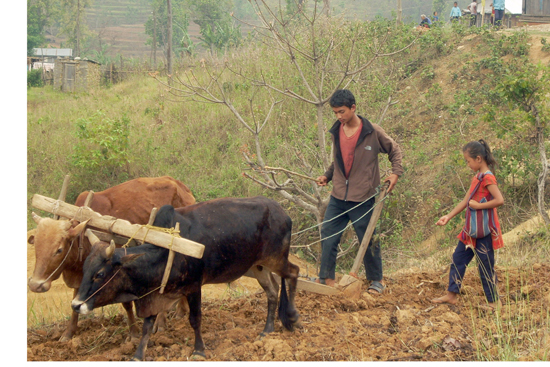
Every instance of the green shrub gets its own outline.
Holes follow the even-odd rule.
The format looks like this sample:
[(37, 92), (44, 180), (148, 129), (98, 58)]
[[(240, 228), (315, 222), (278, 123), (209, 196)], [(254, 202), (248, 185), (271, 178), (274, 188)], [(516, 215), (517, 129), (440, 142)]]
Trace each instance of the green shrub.
[(36, 87), (43, 87), (44, 83), (42, 77), (42, 69), (33, 69), (35, 70), (28, 71), (27, 74), (27, 88)]
[(74, 152), (69, 159), (75, 173), (75, 180), (90, 183), (95, 181), (102, 183), (110, 182), (115, 183), (128, 179), (130, 119), (124, 116), (119, 119), (113, 119), (106, 117), (102, 111), (98, 111), (89, 118), (81, 118), (76, 121), (76, 135), (79, 141), (74, 148)]

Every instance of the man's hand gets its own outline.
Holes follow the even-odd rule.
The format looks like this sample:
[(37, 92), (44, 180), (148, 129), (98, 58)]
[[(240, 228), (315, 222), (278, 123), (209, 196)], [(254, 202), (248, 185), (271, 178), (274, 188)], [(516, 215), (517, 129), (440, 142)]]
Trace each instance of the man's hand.
[(326, 186), (328, 182), (328, 178), (327, 177), (323, 175), (324, 176), (319, 176), (316, 181), (319, 186)]
[(398, 180), (399, 176), (396, 175), (396, 174), (392, 174), (386, 178), (384, 182), (389, 182), (390, 184), (388, 189), (388, 193), (390, 193), (395, 186)]

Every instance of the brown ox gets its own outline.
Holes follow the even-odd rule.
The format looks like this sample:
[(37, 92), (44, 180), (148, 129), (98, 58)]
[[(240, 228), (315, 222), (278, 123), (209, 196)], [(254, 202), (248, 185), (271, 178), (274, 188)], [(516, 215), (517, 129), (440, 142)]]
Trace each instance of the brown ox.
[[(33, 218), (38, 225), (34, 234), (29, 237), (28, 242), (35, 245), (36, 259), (34, 271), (28, 282), (30, 290), (34, 292), (47, 292), (51, 286), (51, 282), (59, 278), (63, 273), (63, 279), (68, 288), (73, 288), (76, 296), (82, 277), (82, 266), (91, 249), (90, 241), (85, 237), (79, 236), (86, 226), (86, 222), (80, 223), (74, 220), (55, 220), (48, 218), (42, 218), (32, 212)], [(156, 178), (138, 178), (94, 194), (91, 209), (103, 215), (108, 215), (127, 220), (136, 224), (147, 224), (152, 208), (169, 204), (175, 206), (187, 206), (195, 203), (195, 199), (188, 188), (181, 182), (168, 176)], [(73, 311), (66, 330), (61, 337), (59, 341), (66, 341), (72, 338), (77, 329), (78, 313)], [(139, 337), (139, 330), (136, 325), (131, 303), (125, 303), (123, 308), (127, 311), (131, 337)], [(82, 206), (89, 192), (82, 192), (76, 200), (76, 206)], [(162, 327), (165, 319), (161, 318), (157, 326)], [(181, 305), (185, 308), (185, 300)]]

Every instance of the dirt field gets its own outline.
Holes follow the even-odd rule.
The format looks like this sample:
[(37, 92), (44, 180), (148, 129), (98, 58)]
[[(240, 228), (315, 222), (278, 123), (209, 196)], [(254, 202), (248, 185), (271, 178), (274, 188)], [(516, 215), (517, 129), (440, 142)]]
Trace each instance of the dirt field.
[[(550, 295), (550, 265), (536, 264), (528, 269), (497, 269), (500, 284), (499, 291), (505, 306), (500, 316), (479, 310), (476, 306), (485, 302), (476, 268), (469, 268), (459, 306), (433, 305), (431, 299), (444, 293), (447, 285), (447, 270), (425, 272), (413, 269), (388, 275), (386, 293), (375, 298), (365, 292), (367, 285), (363, 284), (360, 297), (355, 300), (342, 296), (324, 296), (300, 291), (297, 296), (297, 307), (301, 315), (301, 326), (294, 332), (285, 331), (277, 320), (275, 332), (262, 339), (258, 337), (265, 323), (267, 300), (254, 279), (244, 277), (232, 284), (232, 290), (226, 285), (206, 286), (204, 291), (202, 333), (207, 348), (206, 356), (209, 361), (351, 361), (366, 360), (399, 361), (424, 360), (428, 361), (499, 360), (503, 349), (513, 340), (523, 340), (522, 349), (515, 353), (523, 360), (548, 360), (550, 347), (549, 315)], [(95, 310), (95, 314), (81, 320), (78, 334), (69, 342), (57, 342), (65, 326), (62, 322), (27, 330), (27, 361), (128, 361), (133, 355), (137, 344), (126, 340), (128, 330), (122, 307), (118, 306), (120, 311), (111, 315)], [(187, 320), (177, 317), (171, 312), (166, 330), (151, 337), (145, 360), (156, 361), (189, 360), (194, 340), (193, 332)], [(56, 289), (44, 294), (28, 294), (39, 302), (47, 301), (49, 297), (60, 299), (60, 292), (65, 292), (67, 311), (70, 303), (70, 293), (63, 290), (62, 281), (58, 280)]]

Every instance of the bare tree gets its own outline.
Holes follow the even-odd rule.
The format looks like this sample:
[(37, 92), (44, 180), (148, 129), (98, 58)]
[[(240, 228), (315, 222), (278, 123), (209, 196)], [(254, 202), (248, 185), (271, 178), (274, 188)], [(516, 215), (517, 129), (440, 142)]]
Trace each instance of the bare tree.
[[(206, 80), (198, 75), (191, 69), (176, 77), (178, 85), (170, 88), (174, 94), (185, 99), (225, 105), (254, 137), (254, 154), (243, 150), (243, 156), (256, 175), (245, 173), (246, 177), (263, 186), (278, 193), (285, 198), (315, 215), (318, 222), (322, 221), (329, 198), (312, 178), (322, 174), (332, 162), (326, 143), (326, 126), (323, 116), (324, 108), (335, 90), (345, 88), (357, 81), (368, 68), (372, 69), (377, 59), (397, 55), (412, 45), (414, 41), (398, 49), (393, 49), (387, 44), (391, 33), (387, 27), (373, 36), (366, 23), (357, 23), (352, 26), (342, 26), (343, 19), (323, 17), (316, 4), (311, 12), (301, 8), (290, 20), (281, 9), (272, 9), (262, 0), (252, 0), (253, 5), (261, 25), (256, 27), (257, 37), (261, 45), (286, 59), (285, 72), (278, 75), (279, 79), (267, 70), (262, 69), (262, 61), (257, 62), (254, 66), (255, 72), (241, 63), (219, 62), (203, 59), (202, 66), (208, 75)], [(265, 162), (260, 135), (271, 117), (276, 106), (283, 101), (282, 96), (314, 106), (316, 110), (317, 139), (315, 143), (316, 147), (305, 154), (306, 147), (296, 147), (294, 154), (300, 165), (295, 169), (271, 167)], [(240, 77), (257, 88), (249, 100), (250, 107), (257, 93), (268, 93), (271, 103), (262, 119), (254, 115), (253, 109), (234, 105), (225, 86), (224, 77), (228, 73)], [(390, 105), (394, 104), (390, 97), (379, 119), (383, 120), (383, 115)], [(310, 178), (304, 183), (300, 178)], [(273, 93), (282, 97), (274, 98)], [(244, 113), (245, 109), (252, 112)]]

